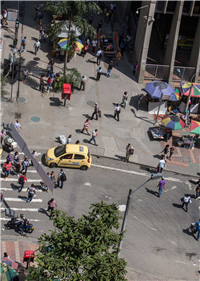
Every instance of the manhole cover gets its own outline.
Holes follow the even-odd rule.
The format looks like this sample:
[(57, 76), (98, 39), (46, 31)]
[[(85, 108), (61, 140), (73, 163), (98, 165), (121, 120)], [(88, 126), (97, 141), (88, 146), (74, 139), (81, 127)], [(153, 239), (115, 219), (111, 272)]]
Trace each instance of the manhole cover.
[(114, 79), (120, 78), (119, 77), (119, 75), (113, 74), (112, 73), (110, 77)]
[(17, 119), (21, 119), (21, 113), (15, 113), (15, 118)]
[(18, 102), (25, 102), (26, 99), (22, 97), (19, 97), (18, 100)]
[(35, 116), (36, 117), (32, 117), (31, 120), (34, 122), (39, 122), (40, 120), (40, 118)]
[(93, 101), (87, 101), (87, 104), (90, 106), (94, 106), (95, 104), (95, 102)]

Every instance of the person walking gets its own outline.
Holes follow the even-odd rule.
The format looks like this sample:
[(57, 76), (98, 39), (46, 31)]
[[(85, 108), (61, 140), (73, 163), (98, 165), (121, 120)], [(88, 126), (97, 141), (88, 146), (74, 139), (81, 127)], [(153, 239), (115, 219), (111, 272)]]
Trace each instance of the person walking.
[(174, 152), (175, 148), (174, 144), (170, 149), (170, 153), (168, 158), (171, 162), (171, 158)]
[(39, 49), (40, 47), (41, 49), (41, 45), (39, 39), (36, 39), (38, 40), (34, 43), (35, 51), (35, 56), (36, 56)]
[(57, 208), (57, 203), (54, 199), (53, 197), (52, 199), (48, 201), (48, 207), (47, 211), (50, 211), (50, 219), (52, 216), (52, 211), (53, 211), (56, 206)]
[(87, 42), (88, 41), (86, 41), (82, 50), (81, 49), (81, 54), (84, 58), (85, 56), (88, 51), (89, 46)]
[(99, 108), (98, 104), (96, 102), (95, 105), (92, 107), (94, 107), (94, 111), (92, 115), (91, 120), (95, 119), (94, 118), (94, 115), (96, 115), (96, 120), (98, 120)]
[(5, 181), (8, 176), (9, 178), (10, 173), (12, 170), (12, 166), (11, 162), (7, 160), (3, 165), (4, 171), (4, 179)]
[(17, 161), (15, 168), (15, 172), (19, 178), (19, 174), (21, 169), (21, 162), (18, 156)]
[(82, 87), (84, 92), (85, 90), (85, 86), (87, 78), (84, 74), (81, 78), (80, 88), (79, 91), (81, 91)]
[(40, 81), (39, 91), (43, 91), (41, 92), (44, 93), (44, 82), (45, 84), (44, 79), (44, 75), (42, 75), (41, 74)]
[(99, 20), (97, 28), (97, 36), (100, 29), (100, 32), (102, 30), (103, 22), (102, 20)]
[(168, 157), (169, 148), (169, 144), (168, 143), (165, 147), (160, 153), (164, 152), (164, 159), (166, 160)]
[(196, 200), (200, 195), (200, 187), (199, 184), (196, 188)]
[[(51, 66), (51, 72), (53, 73), (54, 62), (53, 58), (52, 58), (49, 63)], [(48, 76), (49, 76), (49, 75), (48, 74)]]
[(45, 76), (49, 77), (51, 72), (51, 66), (50, 61), (47, 66), (47, 75)]
[(38, 16), (39, 20), (39, 24), (42, 25), (43, 16), (44, 16), (43, 12), (41, 11), (40, 11)]
[(196, 224), (196, 230), (198, 231), (197, 238), (196, 237), (197, 241), (198, 241), (200, 237), (200, 218), (199, 220)]
[(67, 144), (70, 144), (71, 143), (72, 135), (69, 135), (67, 139)]
[(114, 115), (114, 120), (117, 115), (117, 120), (119, 123), (119, 115), (121, 111), (121, 107), (119, 103), (115, 106)]
[(92, 133), (92, 138), (88, 141), (90, 144), (93, 139), (95, 146), (99, 146), (98, 145), (96, 142), (96, 137), (98, 136), (97, 131), (99, 130), (95, 129)]
[(97, 44), (97, 40), (93, 39), (92, 42), (92, 50), (94, 56), (95, 53)]
[(52, 79), (49, 75), (47, 82), (47, 93), (49, 93), (49, 88), (51, 87), (52, 81)]
[(119, 61), (121, 60), (121, 53), (119, 49), (116, 57), (117, 58), (116, 67), (117, 69), (119, 65)]
[(64, 173), (63, 169), (60, 169), (60, 171), (58, 175), (57, 182), (57, 187), (61, 186), (60, 187), (62, 190), (63, 188), (63, 183), (67, 180), (65, 172)]
[(21, 185), (18, 190), (19, 194), (21, 192), (25, 184), (25, 181), (27, 181), (26, 173), (22, 173), (22, 174), (19, 178), (19, 184)]
[(27, 43), (26, 39), (26, 35), (21, 41), (22, 49), (23, 50), (19, 51), (20, 53), (25, 52), (26, 43)]
[(140, 109), (140, 105), (142, 101), (143, 103), (144, 94), (142, 94), (138, 96), (138, 100), (137, 109), (138, 111)]
[(89, 123), (89, 119), (87, 119), (84, 124), (84, 126), (81, 132), (83, 133), (85, 129), (87, 133), (89, 135), (90, 135), (88, 130), (89, 124), (91, 127), (91, 124)]
[(14, 159), (12, 160), (14, 160), (13, 164), (16, 165), (17, 161), (17, 160), (20, 156), (18, 151), (16, 151), (14, 155)]
[(19, 128), (23, 129), (22, 128), (22, 127), (19, 122), (19, 120), (16, 120), (15, 124), (14, 125), (14, 126), (19, 133)]
[(6, 158), (6, 160), (12, 163), (13, 157), (10, 153), (9, 153)]
[(78, 139), (75, 144), (80, 145), (80, 141)]
[(100, 81), (100, 79), (102, 72), (102, 68), (100, 66), (97, 70), (97, 76), (96, 81)]
[(122, 57), (125, 50), (126, 46), (124, 39), (123, 39), (120, 46), (121, 54)]
[(134, 154), (134, 149), (131, 145), (130, 143), (129, 143), (126, 148), (126, 155), (125, 162), (129, 162), (130, 156)]
[(102, 59), (103, 53), (103, 52), (99, 47), (99, 49), (96, 54), (97, 60), (97, 65), (100, 65)]
[(32, 200), (34, 195), (36, 195), (36, 191), (34, 185), (35, 184), (31, 184), (31, 186), (27, 188), (28, 194), (28, 198), (27, 203), (31, 203)]
[(183, 197), (183, 201), (182, 208), (184, 208), (184, 204), (186, 206), (186, 210), (184, 211), (188, 212), (188, 204), (192, 202), (191, 200), (191, 196), (190, 198), (189, 194), (185, 194), (184, 199)]
[(133, 66), (133, 75), (135, 76), (138, 66), (138, 62), (136, 60), (136, 62)]
[(27, 172), (27, 170), (29, 166), (29, 161), (27, 157), (26, 156), (23, 162), (23, 167), (21, 172), (25, 171), (25, 175)]
[(159, 188), (158, 192), (159, 190), (158, 197), (160, 197), (162, 192), (165, 187), (166, 182), (163, 176), (161, 181), (160, 179), (158, 186), (157, 187)]
[(124, 109), (126, 109), (126, 105), (128, 100), (128, 93), (126, 92), (124, 92), (121, 105), (125, 106), (124, 107)]
[(29, 73), (27, 69), (25, 68), (23, 71), (23, 78), (22, 82), (24, 82), (25, 81), (27, 76)]
[(114, 29), (115, 17), (113, 12), (111, 15), (110, 24), (111, 24), (110, 27), (112, 33)]
[(165, 157), (163, 154), (162, 157), (160, 161), (159, 162), (157, 169), (158, 172), (162, 173), (164, 166), (165, 168), (165, 163), (166, 163), (164, 159)]
[(114, 65), (113, 66), (113, 61), (111, 61), (108, 67), (107, 72), (107, 77), (110, 77), (111, 71)]

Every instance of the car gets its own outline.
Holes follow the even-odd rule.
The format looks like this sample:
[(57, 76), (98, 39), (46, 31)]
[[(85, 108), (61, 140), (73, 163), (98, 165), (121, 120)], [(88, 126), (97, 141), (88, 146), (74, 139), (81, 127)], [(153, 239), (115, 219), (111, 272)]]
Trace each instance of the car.
[(49, 149), (47, 152), (45, 156), (45, 161), (47, 165), (51, 168), (56, 167), (66, 167), (66, 168), (70, 167), (75, 168), (79, 168), (82, 170), (87, 170), (91, 165), (92, 160), (89, 148), (87, 146), (75, 144), (64, 144), (66, 145), (62, 145)]

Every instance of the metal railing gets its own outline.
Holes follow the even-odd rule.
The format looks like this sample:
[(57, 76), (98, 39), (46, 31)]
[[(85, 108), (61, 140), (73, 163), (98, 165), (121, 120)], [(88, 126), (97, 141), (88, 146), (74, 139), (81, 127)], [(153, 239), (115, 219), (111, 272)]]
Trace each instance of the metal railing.
[[(188, 67), (174, 66), (172, 81), (174, 82), (178, 81), (177, 82), (182, 80), (182, 78), (187, 81), (189, 82), (193, 82), (191, 80), (192, 77), (195, 73), (195, 68), (193, 67)], [(181, 76), (177, 73), (177, 69), (179, 69), (181, 72)]]
[(144, 76), (144, 80), (159, 80), (164, 81), (162, 80), (167, 80), (167, 76), (169, 71), (169, 65), (160, 65), (150, 64), (146, 64), (146, 67)]

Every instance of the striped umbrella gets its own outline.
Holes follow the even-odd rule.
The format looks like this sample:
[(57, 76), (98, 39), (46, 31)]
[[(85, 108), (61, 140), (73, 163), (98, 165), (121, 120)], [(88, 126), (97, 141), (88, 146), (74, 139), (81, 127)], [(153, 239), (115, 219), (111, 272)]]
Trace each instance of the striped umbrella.
[(191, 97), (200, 97), (200, 84), (196, 83), (184, 82), (180, 82), (183, 94), (186, 96), (189, 96), (190, 90), (192, 86), (191, 94)]
[(179, 89), (175, 89), (174, 93), (172, 95), (172, 99), (170, 100), (174, 101), (177, 101), (181, 99), (181, 93), (177, 90)]
[[(75, 51), (80, 51), (84, 46), (81, 41), (82, 40), (78, 39), (77, 40), (73, 42), (76, 46)], [(58, 43), (58, 45), (59, 45), (61, 49), (66, 50), (67, 46), (67, 38), (63, 38), (65, 39), (61, 39)]]
[(10, 281), (16, 277), (17, 275), (18, 277), (18, 273), (11, 267), (5, 263), (1, 262), (1, 281)]
[(178, 116), (174, 115), (167, 115), (165, 116), (164, 116), (161, 122), (163, 123), (166, 128), (169, 128), (173, 130), (182, 130), (180, 129), (184, 128), (185, 124), (183, 121), (178, 118)]
[(191, 133), (195, 134), (200, 135), (200, 122), (193, 120), (192, 119), (190, 129), (190, 133)]

